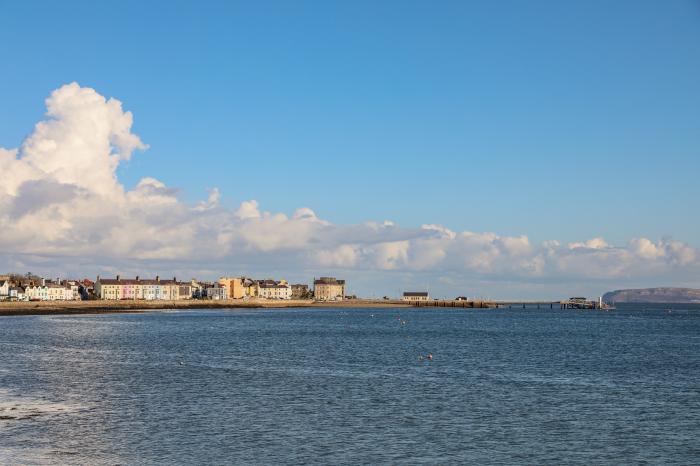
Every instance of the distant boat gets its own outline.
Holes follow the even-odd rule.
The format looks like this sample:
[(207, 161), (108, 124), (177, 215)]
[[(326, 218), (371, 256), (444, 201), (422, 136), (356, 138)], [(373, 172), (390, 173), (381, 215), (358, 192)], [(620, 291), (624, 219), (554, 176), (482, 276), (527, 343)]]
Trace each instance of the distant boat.
[(606, 311), (614, 310), (616, 309), (613, 302), (613, 304), (608, 304), (610, 303), (603, 302), (602, 297), (599, 297), (598, 305), (598, 309)]

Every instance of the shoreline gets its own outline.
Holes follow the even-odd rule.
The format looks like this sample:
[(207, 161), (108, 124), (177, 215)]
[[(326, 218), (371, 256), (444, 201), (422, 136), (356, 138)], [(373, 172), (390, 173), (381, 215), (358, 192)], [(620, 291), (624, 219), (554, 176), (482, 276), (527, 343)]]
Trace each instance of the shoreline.
[(377, 308), (410, 307), (411, 304), (396, 300), (365, 300), (361, 299), (338, 301), (290, 300), (261, 300), (193, 300), (159, 301), (150, 300), (116, 301), (99, 300), (83, 301), (49, 301), (27, 302), (0, 302), (0, 316), (64, 315), (93, 314), (120, 313), (139, 313), (162, 310), (191, 309), (276, 309), (309, 307), (314, 308), (347, 308), (354, 307)]

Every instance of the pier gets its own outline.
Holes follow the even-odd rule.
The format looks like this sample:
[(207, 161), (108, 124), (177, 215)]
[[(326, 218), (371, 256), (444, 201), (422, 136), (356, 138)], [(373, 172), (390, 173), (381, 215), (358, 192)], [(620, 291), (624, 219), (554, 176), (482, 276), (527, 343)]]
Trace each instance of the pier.
[(517, 308), (526, 309), (530, 308), (543, 309), (588, 309), (593, 310), (600, 309), (605, 310), (614, 308), (604, 303), (600, 300), (589, 300), (585, 298), (574, 297), (564, 300), (557, 301), (545, 300), (520, 300), (498, 301), (472, 300), (435, 300), (417, 301), (410, 303), (415, 307), (467, 308)]
[(497, 302), (485, 301), (463, 300), (429, 300), (425, 301), (414, 301), (409, 303), (415, 307), (440, 307), (447, 308), (445, 307), (458, 308), (494, 308), (498, 307)]
[(552, 309), (556, 306), (560, 308), (562, 301), (496, 301), (474, 300), (429, 300), (427, 301), (417, 301), (410, 303), (415, 307), (441, 307), (464, 308), (505, 308), (522, 307), (523, 309), (536, 307), (537, 309), (544, 308), (548, 308)]
[(516, 308), (520, 307), (523, 309), (530, 308), (534, 308), (538, 309), (545, 308), (554, 309), (556, 305), (556, 307), (562, 308), (562, 301), (551, 301), (545, 300), (539, 301), (526, 300), (514, 301), (496, 301), (496, 307), (501, 308)]

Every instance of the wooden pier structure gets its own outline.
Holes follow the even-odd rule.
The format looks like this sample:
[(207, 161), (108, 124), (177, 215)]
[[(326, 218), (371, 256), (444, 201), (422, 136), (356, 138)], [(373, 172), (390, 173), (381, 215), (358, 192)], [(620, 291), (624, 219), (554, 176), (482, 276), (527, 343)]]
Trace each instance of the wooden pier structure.
[(428, 300), (426, 301), (414, 301), (410, 303), (415, 307), (437, 307), (466, 308), (496, 308), (497, 306), (496, 302), (485, 301), (463, 300)]
[(531, 308), (541, 309), (545, 308), (553, 309), (557, 308), (562, 309), (598, 309), (607, 310), (615, 308), (607, 305), (600, 300), (596, 301), (583, 298), (571, 298), (566, 300), (557, 301), (541, 300), (488, 301), (482, 300), (437, 300), (417, 301), (410, 303), (415, 307), (463, 308), (519, 308), (526, 309)]

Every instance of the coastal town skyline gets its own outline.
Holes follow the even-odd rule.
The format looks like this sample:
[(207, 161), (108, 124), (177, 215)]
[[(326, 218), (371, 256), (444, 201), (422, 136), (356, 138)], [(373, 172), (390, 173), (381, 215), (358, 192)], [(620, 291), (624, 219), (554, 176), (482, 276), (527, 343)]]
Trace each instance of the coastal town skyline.
[[(177, 308), (197, 308), (202, 306), (231, 307), (278, 307), (340, 304), (344, 306), (387, 307), (399, 304), (430, 307), (471, 308), (497, 308), (501, 306), (548, 307), (553, 310), (555, 304), (561, 309), (580, 309), (615, 310), (615, 297), (634, 302), (640, 298), (656, 301), (669, 298), (686, 302), (696, 303), (700, 291), (681, 288), (629, 290), (617, 290), (594, 299), (576, 297), (554, 300), (496, 300), (479, 296), (431, 296), (429, 290), (406, 290), (395, 296), (390, 292), (380, 298), (354, 295), (344, 279), (326, 276), (316, 277), (310, 283), (291, 283), (285, 279), (256, 279), (245, 276), (223, 276), (214, 282), (196, 279), (184, 280), (174, 277), (124, 277), (117, 274), (114, 278), (97, 276), (94, 281), (89, 279), (53, 278), (40, 277), (29, 272), (25, 274), (0, 274), (0, 302), (11, 305), (3, 311), (11, 316), (13, 312), (26, 313), (27, 307), (12, 308), (11, 304), (34, 303), (34, 311), (47, 309), (36, 307), (48, 304), (57, 304), (50, 309), (75, 312), (95, 310), (99, 303), (109, 304), (109, 310), (127, 310), (158, 303)], [(88, 306), (77, 305), (76, 300)]]
[[(170, 209), (181, 225), (192, 230), (173, 244), (161, 244), (172, 233), (164, 231), (172, 224), (166, 217), (162, 225), (141, 225), (158, 233), (142, 239), (159, 245), (162, 251), (139, 251), (131, 243), (122, 254), (112, 254), (102, 257), (80, 256), (65, 250), (57, 255), (43, 239), (35, 239), (29, 248), (13, 253), (12, 244), (6, 245), (2, 257), (6, 268), (30, 267), (45, 274), (59, 271), (62, 276), (85, 270), (84, 262), (95, 264), (87, 267), (94, 275), (118, 271), (124, 273), (157, 270), (157, 262), (191, 264), (196, 252), (194, 235), (200, 219), (213, 223), (214, 236), (206, 239), (231, 254), (233, 244), (221, 244), (221, 234), (227, 231), (232, 243), (238, 241), (242, 249), (234, 252), (245, 257), (242, 263), (247, 270), (271, 270), (277, 275), (294, 275), (289, 266), (290, 259), (301, 259), (307, 270), (318, 264), (353, 277), (360, 293), (369, 296), (383, 295), (388, 290), (424, 288), (434, 290), (441, 295), (462, 294), (466, 288), (478, 294), (507, 298), (550, 297), (561, 295), (563, 287), (572, 293), (594, 295), (613, 288), (659, 286), (659, 277), (649, 270), (663, 275), (697, 271), (698, 251), (688, 244), (667, 238), (654, 241), (644, 238), (632, 239), (626, 246), (612, 246), (601, 237), (564, 245), (554, 239), (535, 246), (526, 236), (503, 237), (490, 233), (454, 232), (441, 225), (424, 225), (416, 229), (401, 228), (389, 221), (353, 226), (333, 225), (321, 219), (309, 208), (300, 208), (291, 216), (260, 211), (257, 201), (245, 201), (233, 212), (219, 205), (219, 191), (214, 189), (207, 200), (191, 205), (178, 199), (176, 192), (155, 178), (145, 177), (129, 192), (119, 183), (116, 170), (120, 157), (128, 161), (134, 148), (147, 148), (130, 130), (132, 114), (122, 111), (120, 102), (100, 96), (96, 91), (72, 83), (56, 90), (47, 101), (50, 118), (39, 124), (20, 150), (0, 149), (4, 164), (10, 168), (4, 193), (17, 208), (30, 201), (30, 212), (19, 222), (7, 215), (4, 219), (12, 238), (19, 241), (43, 235), (54, 236), (56, 223), (50, 222), (42, 230), (36, 230), (37, 213), (67, 216), (69, 222), (74, 214), (65, 201), (112, 200), (123, 211), (109, 221), (130, 220), (145, 200), (156, 211), (164, 207)], [(71, 131), (83, 131), (75, 124), (85, 119), (98, 118), (93, 122), (106, 125), (92, 142), (94, 151), (83, 153), (82, 171), (60, 157), (76, 155), (70, 149)], [(181, 266), (172, 268), (175, 274), (216, 278), (215, 268), (186, 268)], [(335, 230), (330, 236), (359, 235), (318, 248), (313, 244), (324, 231)], [(125, 146), (112, 153), (108, 143), (112, 138), (123, 139)], [(694, 286), (693, 275), (686, 275), (672, 285)], [(47, 152), (42, 146), (61, 138), (69, 147), (51, 147)], [(117, 225), (103, 240), (116, 233), (126, 235), (125, 225)], [(65, 114), (56, 104), (79, 110), (76, 115)], [(51, 173), (36, 171), (41, 163), (55, 167)], [(100, 226), (83, 217), (88, 231)], [(171, 253), (178, 246), (188, 249), (188, 255)], [(461, 256), (462, 264), (448, 256), (452, 250)], [(228, 257), (217, 257), (209, 252), (206, 256), (215, 263)], [(32, 229), (28, 237), (17, 226)], [(226, 219), (217, 227), (217, 214)], [(58, 249), (70, 247), (59, 240)], [(11, 178), (15, 172), (20, 174), (18, 181)], [(591, 281), (582, 286), (581, 277)], [(93, 214), (104, 215), (98, 207)], [(117, 268), (110, 261), (124, 264)]]
[(1, 0), (0, 5), (0, 427), (0, 464), (163, 465), (346, 465), (697, 464), (700, 429), (700, 0), (576, 0), (409, 0), (355, 1), (285, 0)]
[[(698, 138), (698, 63), (692, 58), (697, 36), (690, 3), (679, 2), (660, 10), (648, 2), (599, 9), (577, 4), (562, 17), (558, 6), (548, 5), (542, 16), (514, 3), (503, 21), (527, 15), (528, 30), (495, 25), (478, 44), (455, 18), (491, 18), (493, 7), (452, 4), (439, 11), (411, 3), (399, 11), (384, 5), (379, 10), (397, 15), (390, 25), (367, 13), (366, 6), (298, 8), (284, 21), (252, 6), (233, 7), (215, 1), (207, 11), (182, 3), (171, 8), (172, 20), (155, 40), (145, 26), (157, 8), (126, 2), (106, 17), (99, 8), (85, 8), (82, 27), (64, 27), (76, 21), (69, 12), (47, 4), (43, 17), (21, 3), (2, 7), (17, 20), (0, 32), (12, 65), (27, 72), (6, 74), (8, 85), (0, 89), (0, 163), (4, 172), (0, 184), (0, 269), (48, 276), (173, 275), (214, 280), (224, 273), (286, 277), (292, 282), (321, 274), (346, 277), (358, 295), (375, 296), (422, 288), (442, 296), (475, 295), (505, 298), (553, 298), (572, 295), (596, 296), (611, 289), (700, 285), (700, 222), (688, 213), (700, 209)], [(140, 25), (120, 42), (107, 41), (126, 17)], [(520, 52), (538, 50), (531, 64), (516, 60)], [(37, 55), (53, 65), (50, 72), (39, 72)], [(631, 18), (626, 36), (618, 35), (619, 22)], [(62, 29), (43, 50), (41, 37), (56, 31)], [(421, 32), (424, 21), (445, 26)], [(501, 33), (522, 38), (517, 41), (498, 41)], [(556, 57), (543, 68), (535, 58)], [(265, 19), (258, 27), (245, 26), (253, 19)], [(136, 80), (126, 69), (143, 69)], [(361, 25), (363, 39), (348, 24)], [(86, 45), (76, 52), (71, 46), (76, 41)], [(529, 77), (524, 88), (518, 73)]]
[[(11, 302), (44, 301), (80, 301), (101, 300), (114, 301), (127, 300), (154, 301), (209, 300), (223, 301), (230, 300), (292, 300), (339, 301), (359, 298), (350, 292), (345, 280), (327, 276), (314, 277), (311, 283), (291, 283), (287, 280), (274, 278), (256, 279), (244, 276), (223, 276), (213, 282), (194, 278), (183, 280), (176, 277), (144, 277), (137, 275), (133, 277), (125, 277), (118, 275), (114, 277), (96, 277), (94, 281), (88, 278), (78, 279), (57, 277), (53, 278), (42, 277), (29, 272), (25, 274), (0, 274), (0, 301)], [(420, 293), (427, 298), (428, 293)]]

